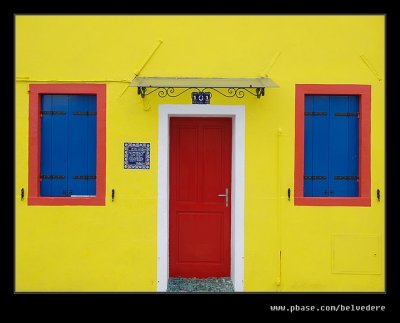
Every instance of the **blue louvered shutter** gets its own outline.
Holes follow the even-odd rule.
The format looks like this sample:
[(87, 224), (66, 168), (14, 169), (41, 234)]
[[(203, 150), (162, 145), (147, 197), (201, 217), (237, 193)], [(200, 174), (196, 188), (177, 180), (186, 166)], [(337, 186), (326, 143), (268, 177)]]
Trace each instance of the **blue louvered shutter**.
[[(41, 196), (69, 196), (96, 195), (96, 96), (94, 95), (44, 95), (42, 98), (42, 124), (41, 173), (43, 178), (41, 181)], [(45, 112), (50, 108), (53, 112)], [(46, 177), (47, 172), (49, 176)]]
[(351, 197), (358, 196), (358, 182), (359, 120), (358, 116), (359, 108), (359, 100), (358, 96), (350, 96), (334, 95), (330, 96), (318, 95), (306, 95), (305, 100), (304, 167), (304, 196), (325, 197), (329, 196), (334, 197)]
[(304, 196), (328, 196), (328, 181), (329, 167), (328, 163), (329, 159), (329, 96), (322, 96), (306, 95), (305, 102), (305, 132), (304, 179)]
[(359, 112), (358, 96), (331, 96), (330, 101), (330, 156), (329, 163), (330, 167), (329, 178), (329, 186), (330, 196), (343, 197), (353, 197), (358, 196), (358, 163), (359, 133), (358, 129), (359, 125), (358, 111)]
[(68, 185), (71, 195), (96, 195), (96, 121), (97, 117), (96, 112), (96, 96), (92, 95), (69, 95), (69, 132), (68, 155)]
[(67, 181), (67, 173), (68, 169), (67, 158), (67, 139), (66, 135), (68, 126), (68, 96), (64, 95), (42, 95), (41, 123), (41, 135), (40, 192), (42, 196), (68, 196)]

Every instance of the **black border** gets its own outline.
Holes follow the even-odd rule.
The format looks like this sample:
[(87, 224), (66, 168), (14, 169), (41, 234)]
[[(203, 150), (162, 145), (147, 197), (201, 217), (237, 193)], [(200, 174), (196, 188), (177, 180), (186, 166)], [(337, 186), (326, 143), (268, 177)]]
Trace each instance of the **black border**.
[[(10, 168), (4, 166), (12, 187), (7, 186), (3, 194), (6, 198), (6, 210), (1, 217), (1, 246), (6, 246), (7, 255), (2, 247), (1, 286), (5, 301), (12, 305), (3, 308), (12, 309), (13, 318), (18, 319), (21, 315), (38, 316), (44, 317), (51, 313), (59, 313), (54, 319), (65, 318), (77, 319), (76, 310), (82, 310), (78, 318), (92, 318), (99, 315), (104, 319), (109, 318), (117, 319), (122, 315), (131, 319), (138, 319), (138, 314), (148, 314), (149, 319), (158, 314), (172, 318), (179, 316), (176, 312), (191, 311), (192, 317), (209, 316), (215, 311), (227, 317), (239, 314), (258, 314), (262, 319), (274, 314), (280, 317), (286, 317), (288, 313), (270, 313), (267, 305), (302, 305), (373, 304), (386, 306), (386, 313), (395, 313), (397, 304), (396, 297), (399, 289), (398, 242), (399, 231), (398, 212), (394, 210), (397, 201), (394, 194), (398, 185), (399, 158), (391, 147), (398, 147), (399, 135), (394, 124), (397, 120), (395, 115), (399, 108), (395, 101), (394, 80), (398, 73), (398, 65), (399, 53), (397, 45), (398, 41), (398, 17), (383, 4), (385, 8), (376, 9), (365, 3), (349, 9), (342, 3), (335, 2), (335, 7), (345, 10), (347, 14), (356, 13), (386, 14), (386, 154), (386, 186), (382, 193), (386, 201), (386, 293), (314, 293), (298, 294), (294, 293), (274, 294), (265, 293), (209, 294), (161, 294), (147, 293), (129, 294), (107, 293), (103, 294), (91, 293), (68, 294), (64, 293), (48, 293), (14, 294), (14, 203), (18, 202), (17, 193), (12, 172), (6, 170), (15, 168), (15, 145), (11, 138), (15, 135), (14, 122), (4, 122), (10, 135), (3, 135), (2, 142), (5, 149), (3, 160), (10, 164)], [(22, 6), (6, 11), (2, 10), (1, 27), (4, 40), (2, 50), (3, 79), (2, 96), (7, 100), (2, 109), (6, 114), (6, 120), (15, 120), (14, 109), (14, 84), (15, 75), (13, 67), (14, 57), (14, 14), (26, 14), (43, 13), (43, 8), (38, 7), (37, 3), (31, 3), (31, 7)], [(285, 14), (285, 4), (277, 12), (276, 7), (266, 4), (268, 12), (262, 13), (257, 12), (257, 2), (250, 7), (230, 5), (221, 12), (212, 7), (213, 13), (233, 14), (240, 10), (240, 14), (267, 14), (276, 13)], [(303, 2), (298, 4), (296, 14), (327, 11), (328, 7), (324, 2), (307, 10)], [(141, 13), (158, 14), (177, 13), (173, 6), (158, 12), (156, 6), (151, 5)], [(67, 13), (93, 13), (91, 8), (78, 8), (76, 11), (68, 8)], [(54, 12), (59, 11), (59, 3), (53, 3), (45, 8)], [(106, 9), (106, 13), (120, 13), (125, 10), (115, 9)], [(206, 6), (200, 7), (194, 15), (205, 13)], [(373, 315), (379, 312), (364, 312), (364, 314)], [(341, 13), (337, 10), (329, 14)], [(138, 13), (133, 10), (129, 13)]]

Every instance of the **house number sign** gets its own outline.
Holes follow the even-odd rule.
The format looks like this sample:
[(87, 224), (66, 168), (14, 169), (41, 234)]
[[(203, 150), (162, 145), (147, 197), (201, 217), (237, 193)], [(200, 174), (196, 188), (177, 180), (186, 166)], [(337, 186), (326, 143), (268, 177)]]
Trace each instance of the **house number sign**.
[(192, 92), (192, 104), (210, 104), (211, 93), (209, 92)]

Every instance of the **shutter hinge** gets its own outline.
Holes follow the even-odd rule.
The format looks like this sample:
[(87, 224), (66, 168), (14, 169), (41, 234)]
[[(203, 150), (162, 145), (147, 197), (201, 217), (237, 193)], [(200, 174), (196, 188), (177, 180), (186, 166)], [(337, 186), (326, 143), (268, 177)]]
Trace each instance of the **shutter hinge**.
[(334, 180), (357, 180), (358, 182), (359, 176), (334, 176)]
[(40, 179), (65, 179), (65, 176), (63, 175), (40, 175)]
[(341, 116), (348, 117), (355, 116), (359, 117), (359, 112), (339, 112), (334, 114), (336, 115), (334, 116)]
[(326, 112), (305, 112), (305, 116), (326, 116), (329, 114)]
[(304, 180), (326, 180), (326, 176), (304, 176)]
[(85, 111), (83, 112), (73, 112), (73, 115), (90, 116), (95, 115), (97, 115), (97, 112), (89, 112)]
[(96, 179), (96, 176), (73, 176), (73, 179), (83, 180)]
[(66, 112), (64, 111), (41, 111), (41, 116), (46, 115), (66, 115)]

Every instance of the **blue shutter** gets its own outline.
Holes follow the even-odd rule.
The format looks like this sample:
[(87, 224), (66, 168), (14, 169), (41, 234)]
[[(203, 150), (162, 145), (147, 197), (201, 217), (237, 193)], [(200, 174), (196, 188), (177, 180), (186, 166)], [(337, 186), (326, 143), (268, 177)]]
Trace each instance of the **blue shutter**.
[(96, 96), (92, 95), (69, 95), (69, 135), (68, 158), (68, 185), (71, 195), (95, 195), (96, 179)]
[(304, 179), (304, 196), (312, 196), (351, 197), (358, 196), (359, 130), (359, 100), (358, 96), (354, 96), (334, 95), (330, 96), (312, 95), (305, 95), (305, 116)]
[(52, 95), (42, 95), (41, 121), (41, 152), (40, 175), (40, 196), (52, 196), (52, 181), (50, 177), (52, 174), (52, 158), (51, 154), (52, 148), (52, 118), (51, 114), (45, 114), (52, 111)]
[[(348, 118), (349, 139), (348, 140), (349, 145), (348, 147), (349, 155), (348, 164), (349, 162), (348, 171), (348, 176), (354, 177), (358, 178), (359, 174), (359, 110), (359, 96), (349, 96), (349, 113), (353, 113)], [(347, 196), (359, 196), (359, 180), (347, 180)], [(358, 116), (354, 116), (355, 113)]]
[(87, 170), (87, 111), (86, 96), (74, 95), (69, 95), (69, 124), (68, 135), (69, 139), (68, 146), (68, 185), (71, 195), (87, 195), (87, 181), (84, 177), (88, 175)]
[(96, 166), (97, 158), (96, 160), (97, 152), (97, 113), (96, 115), (97, 109), (96, 96), (91, 94), (88, 98), (88, 115), (87, 119), (88, 133), (88, 172), (89, 178), (87, 182), (88, 186), (88, 195), (96, 195), (96, 170), (97, 170)]
[(41, 181), (40, 190), (42, 196), (96, 195), (96, 143), (97, 139), (96, 128), (96, 95), (42, 95), (41, 148)]
[(308, 96), (307, 94), (305, 104), (305, 133), (304, 180), (304, 196), (328, 196), (329, 155), (329, 120), (328, 116), (329, 110), (329, 96), (322, 96), (318, 95)]
[(68, 118), (67, 114), (68, 100), (68, 96), (64, 95), (42, 95), (41, 123), (41, 158), (40, 175), (41, 179), (40, 186), (40, 192), (41, 196), (68, 196), (66, 176), (67, 178), (67, 130)]
[(314, 119), (311, 113), (314, 111), (314, 96), (306, 95), (305, 98), (305, 109), (304, 140), (304, 176), (304, 196), (313, 196), (313, 180), (311, 180), (313, 173), (313, 168), (312, 170), (313, 165), (312, 161), (313, 157), (313, 121)]
[(358, 196), (358, 118), (358, 97), (354, 96), (338, 96), (330, 96), (330, 155), (329, 162), (330, 166), (329, 179), (329, 188), (330, 196), (339, 197), (354, 196)]

